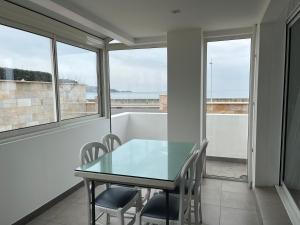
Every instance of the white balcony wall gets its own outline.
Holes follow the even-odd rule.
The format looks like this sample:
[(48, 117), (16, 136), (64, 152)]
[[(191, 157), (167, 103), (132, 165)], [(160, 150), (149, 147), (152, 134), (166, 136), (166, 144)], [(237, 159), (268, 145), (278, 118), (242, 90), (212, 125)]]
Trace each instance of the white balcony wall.
[(247, 150), (248, 128), (248, 114), (207, 114), (207, 124), (206, 122), (207, 130), (206, 134), (209, 144), (207, 150), (207, 155), (210, 156), (232, 158), (247, 159)]
[(112, 133), (116, 134), (120, 138), (122, 142), (124, 142), (128, 141), (128, 130), (129, 124), (128, 126), (130, 113), (120, 113), (120, 114), (112, 115), (111, 124), (112, 129)]
[[(248, 116), (240, 114), (232, 114), (228, 115), (222, 114), (207, 114), (207, 136), (210, 143), (208, 148), (207, 155), (210, 156), (247, 159), (247, 143), (248, 121)], [(132, 113), (125, 113), (114, 115), (112, 117), (112, 132), (116, 134), (125, 142), (134, 138), (143, 138), (167, 140), (167, 113)]]
[(123, 113), (112, 116), (112, 133), (116, 134), (120, 137), (123, 142), (136, 138), (156, 139), (161, 140), (167, 140), (167, 113), (146, 113), (132, 112), (130, 113)]

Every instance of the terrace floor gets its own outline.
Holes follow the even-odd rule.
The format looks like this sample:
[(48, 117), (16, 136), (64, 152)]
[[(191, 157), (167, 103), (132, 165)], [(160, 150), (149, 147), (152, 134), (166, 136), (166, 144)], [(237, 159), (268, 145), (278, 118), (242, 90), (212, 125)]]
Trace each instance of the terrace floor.
[(216, 160), (208, 159), (206, 161), (206, 174), (220, 177), (224, 177), (238, 179), (245, 181), (247, 180), (247, 163), (243, 162), (233, 162)]
[[(253, 191), (249, 189), (246, 183), (211, 179), (204, 179), (202, 189), (202, 202), (204, 222), (205, 225), (256, 225), (260, 224), (257, 212), (255, 199)], [(84, 188), (79, 189), (57, 204), (29, 223), (27, 225), (87, 225), (87, 220), (86, 197)], [(117, 225), (115, 219), (111, 217), (111, 225)], [(97, 224), (105, 224), (104, 219)]]

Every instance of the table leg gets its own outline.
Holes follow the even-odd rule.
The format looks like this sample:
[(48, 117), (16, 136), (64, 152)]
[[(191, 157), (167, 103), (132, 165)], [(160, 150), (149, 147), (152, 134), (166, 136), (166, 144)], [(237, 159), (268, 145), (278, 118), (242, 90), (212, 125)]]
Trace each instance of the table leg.
[(92, 203), (91, 201), (92, 207), (92, 225), (95, 225), (96, 224), (95, 213), (95, 182), (93, 181), (91, 181), (91, 193)]
[(167, 190), (165, 191), (166, 197), (166, 225), (169, 225), (169, 190)]

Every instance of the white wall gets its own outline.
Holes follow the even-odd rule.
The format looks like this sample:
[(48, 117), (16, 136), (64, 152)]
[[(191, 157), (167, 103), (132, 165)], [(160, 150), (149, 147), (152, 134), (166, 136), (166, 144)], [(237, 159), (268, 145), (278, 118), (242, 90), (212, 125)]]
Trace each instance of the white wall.
[(82, 145), (87, 142), (100, 140), (103, 135), (109, 132), (109, 119), (98, 119), (76, 125), (52, 129), (47, 133), (0, 145), (0, 183), (0, 225), (8, 225), (13, 223), (25, 216), (70, 188), (82, 180), (80, 178), (74, 177), (73, 173), (75, 168), (79, 165), (79, 151)]
[(256, 144), (256, 160), (255, 185), (262, 186), (278, 184), (279, 178), (280, 157), (281, 137), (281, 125), (282, 115), (283, 93), (284, 67), (284, 23), (280, 22), (268, 22), (260, 24), (260, 49), (258, 82), (257, 105), (257, 121)]
[(209, 141), (209, 144), (207, 150), (207, 155), (211, 156), (231, 158), (247, 159), (247, 150), (248, 128), (248, 114), (207, 114), (207, 120), (206, 125), (207, 127), (206, 132), (206, 136)]
[[(232, 114), (228, 115), (220, 114), (207, 114), (207, 137), (209, 141), (209, 147), (208, 145), (207, 155), (210, 156), (247, 159), (247, 145), (248, 123), (248, 116), (240, 114), (241, 115)], [(152, 139), (167, 140), (167, 113), (124, 113), (112, 116), (112, 132), (119, 136), (123, 142), (125, 142), (134, 138), (147, 139)]]
[(167, 118), (168, 114), (166, 113), (130, 113), (128, 130), (127, 131), (127, 137), (131, 139), (136, 138), (154, 139), (163, 140), (167, 140)]
[(186, 29), (182, 30), (178, 30), (167, 32), (168, 67), (168, 139), (178, 141), (187, 141), (196, 143), (200, 143), (200, 119), (201, 97), (201, 69), (202, 51), (201, 47), (202, 33), (201, 29)]
[(128, 113), (119, 113), (121, 114), (112, 115), (111, 118), (111, 125), (112, 133), (117, 135), (121, 140), (123, 142), (127, 142), (128, 140), (128, 128), (129, 118), (130, 114)]
[(280, 167), (281, 134), (282, 124), (282, 114), (283, 94), (284, 76), (285, 54), (285, 23), (289, 13), (294, 10), (296, 5), (300, 2), (299, 0), (294, 0), (290, 1), (272, 1), (260, 25), (259, 61), (258, 71), (257, 92), (256, 138), (255, 149), (255, 178), (254, 182), (256, 186), (272, 186), (279, 183)]
[(117, 134), (121, 139), (124, 142), (128, 141), (134, 138), (147, 139), (167, 140), (167, 113), (148, 113), (130, 112), (128, 113), (123, 113), (112, 116), (112, 133)]

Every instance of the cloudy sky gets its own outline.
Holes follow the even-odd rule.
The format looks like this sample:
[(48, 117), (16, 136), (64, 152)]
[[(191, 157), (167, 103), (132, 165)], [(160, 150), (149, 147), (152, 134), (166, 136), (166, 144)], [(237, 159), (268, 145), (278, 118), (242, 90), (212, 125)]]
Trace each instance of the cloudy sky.
[(110, 72), (111, 88), (119, 90), (126, 90), (138, 92), (167, 92), (167, 51), (165, 48), (159, 49), (154, 48), (145, 50), (142, 49), (114, 51), (110, 52)]
[[(250, 49), (251, 43), (250, 39), (213, 42), (208, 43), (207, 80), (207, 97), (220, 98), (243, 98), (248, 97), (249, 93), (250, 54)], [(161, 49), (131, 50), (114, 51), (110, 52), (110, 64), (111, 88), (121, 90), (125, 90), (141, 92), (167, 92), (167, 52), (165, 48)], [(210, 63), (212, 60), (212, 68)]]
[(244, 98), (249, 97), (249, 86), (250, 64), (250, 59), (251, 39), (243, 39), (241, 40), (222, 41), (216, 42), (209, 42), (207, 49), (207, 97), (220, 98), (229, 98), (233, 97), (240, 98)]
[[(251, 42), (250, 39), (213, 42), (208, 43), (207, 72), (207, 97), (219, 98), (230, 97), (242, 98), (243, 97), (248, 97), (249, 91), (250, 49)], [(146, 49), (115, 51), (110, 52), (110, 62), (111, 88), (125, 91), (144, 92), (167, 92), (167, 51), (164, 47), (159, 49)], [(52, 71), (51, 58), (51, 50), (50, 39), (26, 32), (0, 25), (0, 66), (5, 67), (50, 72)], [(76, 80), (84, 84), (96, 86), (96, 54), (86, 50), (60, 43), (58, 43), (58, 57), (59, 77)], [(210, 62), (212, 62), (212, 73), (211, 66)]]
[[(52, 73), (51, 44), (50, 39), (48, 38), (0, 25), (0, 67), (15, 68), (28, 70), (48, 72)], [(96, 61), (96, 53), (69, 45), (63, 43), (57, 42), (58, 67), (59, 77), (67, 79), (76, 80), (83, 84), (94, 86), (98, 85), (97, 84)]]

